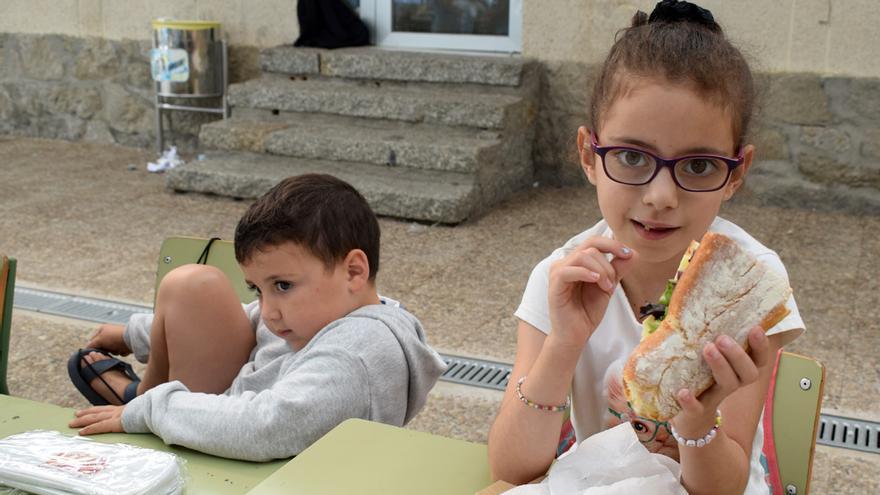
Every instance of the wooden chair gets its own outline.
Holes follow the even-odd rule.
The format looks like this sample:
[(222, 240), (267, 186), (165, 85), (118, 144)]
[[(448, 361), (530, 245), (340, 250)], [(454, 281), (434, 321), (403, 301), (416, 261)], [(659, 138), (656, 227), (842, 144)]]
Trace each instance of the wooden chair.
[(4, 256), (0, 256), (0, 394), (7, 395), (9, 394), (6, 381), (9, 345), (15, 281), (16, 263), (15, 259)]

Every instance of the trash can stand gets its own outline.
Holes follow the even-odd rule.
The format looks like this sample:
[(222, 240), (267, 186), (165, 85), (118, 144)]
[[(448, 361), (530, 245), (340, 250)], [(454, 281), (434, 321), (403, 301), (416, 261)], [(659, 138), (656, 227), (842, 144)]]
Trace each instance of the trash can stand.
[[(219, 45), (220, 64), (220, 91), (204, 93), (198, 85), (191, 84), (186, 89), (190, 92), (180, 93), (174, 93), (174, 85), (179, 86), (189, 80), (190, 74), (189, 72), (184, 80), (166, 79), (162, 81), (158, 80), (154, 71), (153, 77), (156, 88), (155, 93), (156, 121), (157, 149), (160, 154), (164, 152), (164, 134), (163, 111), (187, 111), (220, 114), (226, 120), (229, 116), (229, 110), (227, 98), (228, 90), (228, 47), (224, 36), (219, 40), (211, 41)], [(219, 106), (197, 106), (173, 103), (168, 102), (169, 98), (183, 99), (194, 98), (202, 99), (207, 98), (219, 99)], [(173, 26), (179, 24), (175, 21), (157, 20), (153, 23), (155, 31), (157, 25), (164, 25)], [(192, 22), (182, 21), (180, 24), (186, 25), (193, 24), (214, 24), (212, 23)], [(154, 49), (161, 46), (154, 31)], [(187, 66), (193, 54), (188, 53)]]

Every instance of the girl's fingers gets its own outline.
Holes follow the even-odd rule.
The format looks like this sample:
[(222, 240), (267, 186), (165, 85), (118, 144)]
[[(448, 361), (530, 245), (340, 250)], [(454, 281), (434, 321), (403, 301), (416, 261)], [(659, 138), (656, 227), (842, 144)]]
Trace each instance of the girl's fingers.
[(560, 281), (566, 283), (574, 283), (579, 282), (590, 283), (594, 283), (598, 282), (601, 276), (594, 271), (584, 267), (576, 266), (566, 266), (558, 269), (556, 273)]
[(756, 367), (762, 368), (770, 363), (773, 357), (771, 355), (769, 341), (763, 328), (759, 326), (755, 326), (749, 333), (748, 337), (749, 341), (751, 357)]
[(701, 416), (705, 408), (703, 404), (696, 398), (690, 390), (686, 389), (681, 389), (676, 395), (676, 399), (684, 412), (695, 417)]
[[(721, 344), (707, 343), (703, 350), (703, 356), (712, 371), (715, 380), (718, 387), (722, 389), (727, 394), (731, 393), (740, 386), (740, 379), (723, 352), (733, 352), (728, 348), (724, 349), (724, 351), (720, 348)], [(724, 338), (728, 339), (730, 338), (725, 336), (716, 340), (716, 342)], [(734, 347), (738, 347), (735, 342), (731, 341)], [(727, 343), (723, 344), (727, 348)]]
[(598, 237), (593, 237), (586, 240), (576, 247), (574, 250), (578, 251), (582, 251), (593, 248), (603, 253), (610, 254), (615, 257), (627, 259), (633, 256), (633, 250), (627, 247), (622, 243), (612, 238)]
[(737, 378), (737, 387), (753, 383), (758, 377), (758, 368), (750, 355), (738, 344), (734, 340), (727, 336), (722, 336), (716, 339), (716, 346)]

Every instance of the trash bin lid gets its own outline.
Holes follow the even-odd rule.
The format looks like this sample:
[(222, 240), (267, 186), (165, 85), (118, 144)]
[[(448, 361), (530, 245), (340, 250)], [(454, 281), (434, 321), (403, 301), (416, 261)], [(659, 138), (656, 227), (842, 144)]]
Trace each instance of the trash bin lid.
[(186, 30), (194, 31), (195, 30), (219, 29), (222, 23), (214, 21), (193, 21), (177, 20), (157, 19), (152, 21), (152, 25), (153, 29), (161, 29), (165, 28), (169, 29)]

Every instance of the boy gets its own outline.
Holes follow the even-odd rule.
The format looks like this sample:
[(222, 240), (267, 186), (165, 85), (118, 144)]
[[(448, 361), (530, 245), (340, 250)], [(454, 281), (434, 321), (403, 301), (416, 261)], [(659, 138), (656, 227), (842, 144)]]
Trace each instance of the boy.
[[(362, 418), (401, 426), (413, 418), (425, 403), (426, 395), (446, 366), (438, 354), (427, 345), (419, 320), (391, 301), (379, 298), (374, 281), (379, 265), (379, 223), (364, 198), (350, 185), (331, 176), (312, 174), (285, 179), (253, 204), (238, 223), (235, 235), (235, 254), (249, 285), (258, 293), (258, 300), (242, 308), (228, 279), (218, 269), (203, 265), (185, 265), (167, 274), (160, 284), (154, 315), (134, 315), (126, 328), (103, 325), (88, 344), (91, 349), (74, 353), (69, 367), (74, 384), (94, 403), (115, 403), (78, 411), (70, 425), (84, 435), (107, 432), (152, 432), (167, 442), (225, 457), (258, 461), (295, 456), (346, 418)], [(113, 358), (105, 350), (122, 354), (131, 352), (148, 366), (140, 383), (127, 364)]]

